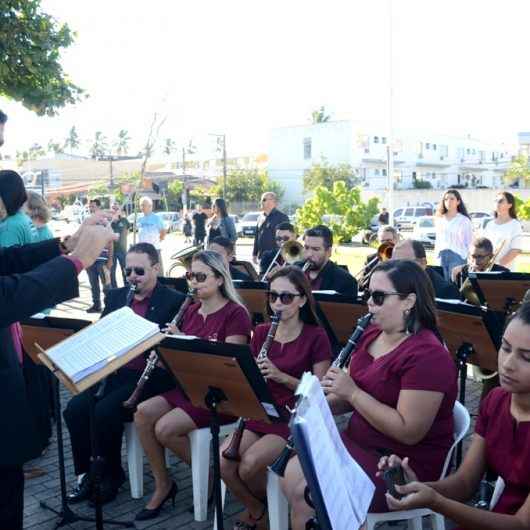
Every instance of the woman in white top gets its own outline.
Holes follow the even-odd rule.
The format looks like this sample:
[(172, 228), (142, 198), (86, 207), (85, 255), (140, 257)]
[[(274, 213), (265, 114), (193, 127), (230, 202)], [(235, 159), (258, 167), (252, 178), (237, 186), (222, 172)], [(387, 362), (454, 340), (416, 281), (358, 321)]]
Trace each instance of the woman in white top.
[(496, 259), (497, 264), (504, 266), (513, 270), (515, 259), (522, 251), (522, 228), (520, 223), (517, 218), (515, 199), (511, 193), (504, 191), (497, 194), (495, 201), (496, 208), (494, 214), (495, 218), (487, 224), (483, 232), (483, 236), (488, 238), (492, 242), (495, 253), (500, 249)]
[(447, 281), (451, 281), (451, 270), (455, 267), (466, 263), (468, 252), (473, 236), (473, 229), (472, 224), (463, 201), (458, 191), (454, 189), (449, 189), (444, 194), (437, 210), (435, 222), (436, 232), (435, 255), (439, 257), (441, 265), (443, 269), (444, 277)]

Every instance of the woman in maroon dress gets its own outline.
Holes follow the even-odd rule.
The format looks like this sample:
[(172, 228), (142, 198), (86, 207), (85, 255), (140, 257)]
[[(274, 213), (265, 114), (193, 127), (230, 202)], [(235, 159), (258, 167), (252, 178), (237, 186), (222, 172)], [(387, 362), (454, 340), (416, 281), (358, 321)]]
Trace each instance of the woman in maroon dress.
[[(309, 371), (321, 378), (330, 366), (331, 347), (325, 331), (318, 325), (311, 289), (307, 279), (298, 267), (289, 266), (280, 269), (271, 276), (269, 287), (269, 311), (276, 312), (281, 311), (281, 319), (266, 360), (260, 361), (258, 365), (277, 404), (281, 407), (293, 407), (295, 399), (294, 392), (303, 373)], [(222, 458), (222, 452), (230, 444), (231, 436), (226, 440), (221, 450), (221, 475), (230, 490), (247, 508), (236, 527), (240, 529), (260, 528), (266, 524), (264, 499), (266, 495), (266, 468), (279, 456), (289, 435), (288, 423), (273, 425), (259, 421), (247, 421), (240, 445), (240, 463)], [(269, 330), (271, 324), (263, 324), (256, 328), (251, 344), (252, 353), (257, 357)]]
[[(492, 390), (482, 402), (473, 440), (459, 469), (452, 475), (443, 480), (432, 483), (420, 483), (412, 465), (407, 457), (403, 461), (394, 455), (381, 460), (380, 468), (402, 464), (407, 479), (412, 482), (401, 488), (400, 492), (408, 495), (400, 501), (387, 494), (388, 505), (392, 509), (405, 510), (423, 507), (429, 508), (456, 522), (464, 530), (530, 530), (530, 302), (525, 302), (506, 326), (499, 352), (498, 367), (501, 387)], [(490, 470), (504, 479), (505, 487), (492, 513), (463, 504), (473, 497), (486, 470)]]
[[(145, 401), (139, 405), (135, 417), (135, 424), (155, 478), (155, 491), (145, 508), (137, 514), (136, 520), (145, 520), (157, 517), (164, 503), (170, 498), (174, 500), (177, 490), (176, 484), (171, 478), (165, 464), (164, 451), (166, 446), (182, 460), (190, 464), (191, 459), (188, 433), (195, 429), (208, 426), (210, 421), (210, 413), (193, 405), (178, 388)], [(240, 344), (247, 344), (251, 333), (251, 323), (249, 315), (233, 286), (231, 278), (220, 256), (214, 251), (201, 251), (194, 255), (191, 268), (187, 275), (191, 287), (195, 289), (197, 302), (189, 306), (184, 316), (180, 330), (170, 326), (170, 332), (191, 335), (212, 341)], [(221, 416), (223, 424), (236, 420), (232, 417)]]
[[(378, 265), (371, 276), (368, 303), (368, 310), (373, 314), (372, 325), (365, 331), (351, 360), (348, 373), (332, 367), (321, 382), (332, 410), (336, 414), (352, 411), (350, 422), (343, 436), (344, 445), (377, 487), (370, 509), (373, 512), (387, 511), (384, 493), (386, 488), (382, 479), (376, 476), (379, 459), (384, 454), (410, 455), (421, 475), (427, 480), (434, 480), (440, 476), (444, 461), (453, 439), (453, 424), (452, 413), (457, 390), (455, 365), (448, 352), (443, 346), (437, 334), (433, 289), (428, 276), (415, 262), (403, 260), (391, 260)], [(282, 487), (292, 506), (292, 529), (297, 530), (305, 528), (305, 523), (314, 513), (304, 500), (305, 482), (298, 459), (293, 457), (288, 465)]]

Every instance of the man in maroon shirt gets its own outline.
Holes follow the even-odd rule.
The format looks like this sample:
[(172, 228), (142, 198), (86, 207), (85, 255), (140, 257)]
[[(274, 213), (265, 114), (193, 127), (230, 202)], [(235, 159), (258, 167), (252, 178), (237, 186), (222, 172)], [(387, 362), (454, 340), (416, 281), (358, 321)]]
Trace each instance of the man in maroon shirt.
[[(134, 359), (107, 379), (104, 395), (96, 404), (96, 421), (99, 455), (104, 459), (104, 471), (101, 494), (103, 502), (109, 502), (115, 498), (119, 488), (125, 480), (125, 475), (121, 465), (121, 449), (123, 429), (123, 423), (132, 421), (132, 411), (124, 410), (123, 403), (131, 395), (146, 364), (146, 353)], [(158, 251), (149, 243), (138, 243), (130, 248), (126, 256), (125, 272), (129, 283), (136, 284), (136, 292), (131, 302), (131, 307), (135, 313), (163, 327), (175, 316), (184, 299), (182, 294), (159, 283), (157, 279), (159, 270)], [(70, 433), (75, 472), (81, 479), (79, 483), (68, 496), (68, 502), (75, 503), (91, 498), (93, 490), (93, 483), (90, 471), (91, 450), (90, 445), (89, 416), (91, 396), (98, 388), (97, 386), (71, 398), (64, 412), (64, 417)], [(143, 400), (175, 387), (173, 379), (163, 368), (155, 368), (143, 390), (141, 398)], [(126, 305), (129, 285), (122, 288), (109, 290), (106, 297), (103, 316)]]

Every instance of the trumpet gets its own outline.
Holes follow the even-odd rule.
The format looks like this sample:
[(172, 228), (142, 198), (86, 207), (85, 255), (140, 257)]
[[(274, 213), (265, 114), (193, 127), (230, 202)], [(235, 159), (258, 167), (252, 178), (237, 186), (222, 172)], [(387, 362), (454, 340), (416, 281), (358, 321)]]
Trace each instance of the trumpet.
[(295, 240), (291, 240), (284, 242), (278, 250), (270, 264), (265, 272), (261, 278), (261, 282), (266, 281), (268, 275), (274, 266), (279, 266), (278, 259), (281, 256), (284, 262), (285, 263), (291, 265), (300, 260), (303, 253), (303, 245)]
[[(123, 403), (123, 407), (129, 410), (135, 410), (137, 405), (140, 400), (143, 389), (157, 365), (159, 360), (159, 356), (154, 349), (146, 362), (146, 365), (139, 379), (135, 388), (129, 398)], [(177, 313), (171, 322), (172, 325), (179, 325), (188, 307), (193, 300), (196, 290), (190, 288), (187, 293), (185, 299), (181, 305)]]
[(386, 242), (379, 245), (376, 255), (357, 273), (355, 277), (359, 284), (359, 289), (363, 290), (367, 287), (369, 280), (371, 276), (371, 271), (374, 266), (379, 261), (383, 262), (391, 259), (393, 253), (394, 243), (390, 242)]
[[(222, 456), (227, 459), (233, 461), (240, 461), (240, 456), (239, 451), (242, 437), (246, 422), (245, 418), (239, 417), (238, 421), (229, 446), (222, 452)], [(277, 331), (281, 318), (281, 311), (279, 311), (271, 317), (271, 324), (268, 333), (256, 359), (256, 363), (268, 359), (268, 354)]]

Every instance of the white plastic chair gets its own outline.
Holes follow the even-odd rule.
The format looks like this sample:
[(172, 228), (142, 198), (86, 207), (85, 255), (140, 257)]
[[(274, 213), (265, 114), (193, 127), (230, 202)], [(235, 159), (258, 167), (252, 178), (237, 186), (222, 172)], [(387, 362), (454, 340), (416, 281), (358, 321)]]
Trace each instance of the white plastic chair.
[[(443, 516), (428, 509), (416, 509), (412, 510), (407, 510), (382, 513), (369, 513), (367, 517), (367, 530), (374, 530), (377, 523), (400, 520), (407, 520), (409, 530), (422, 530), (422, 517), (429, 517), (432, 530), (445, 530), (445, 522)], [(465, 437), (470, 425), (470, 416), (468, 411), (460, 402), (456, 401), (453, 410), (454, 432), (454, 441), (446, 457), (441, 474), (440, 479), (444, 478), (450, 463), (453, 452), (457, 445)]]
[[(208, 486), (211, 434), (209, 427), (191, 431), (188, 435), (190, 441), (194, 514), (194, 519), (199, 522), (207, 520)], [(143, 450), (134, 423), (125, 423), (125, 436), (131, 496), (136, 499), (143, 497)], [(227, 436), (234, 428), (234, 423), (220, 427), (220, 436)], [(166, 450), (166, 464), (169, 465), (170, 450)]]

